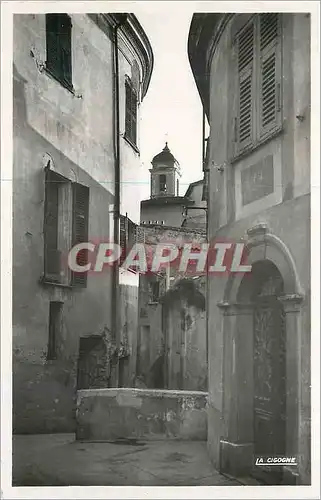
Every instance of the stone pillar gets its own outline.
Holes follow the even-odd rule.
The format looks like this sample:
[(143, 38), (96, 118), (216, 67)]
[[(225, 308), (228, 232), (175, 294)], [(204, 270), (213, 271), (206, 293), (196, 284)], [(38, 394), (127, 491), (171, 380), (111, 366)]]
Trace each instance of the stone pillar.
[(223, 412), (225, 423), (226, 437), (221, 439), (221, 471), (229, 473), (235, 477), (241, 477), (249, 474), (253, 464), (253, 337), (253, 306), (249, 304), (236, 304), (222, 303), (218, 305), (223, 311), (224, 318), (223, 325), (224, 358), (223, 379)]
[(286, 325), (286, 456), (297, 457), (299, 463), (299, 467), (284, 467), (284, 482), (287, 484), (298, 484), (300, 467), (299, 446), (299, 434), (300, 430), (299, 425), (301, 396), (300, 392), (301, 384), (301, 316), (300, 314), (303, 297), (294, 293), (293, 295), (285, 295), (279, 298), (284, 308)]

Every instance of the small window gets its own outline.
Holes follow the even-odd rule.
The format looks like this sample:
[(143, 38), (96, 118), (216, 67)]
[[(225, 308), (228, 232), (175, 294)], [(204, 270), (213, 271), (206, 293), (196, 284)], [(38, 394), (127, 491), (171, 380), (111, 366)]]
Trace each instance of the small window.
[(72, 26), (70, 17), (66, 14), (46, 14), (46, 54), (47, 52), (46, 68), (49, 73), (64, 86), (70, 90), (72, 90), (72, 57), (71, 34), (71, 28)]
[(150, 284), (151, 296), (151, 302), (158, 302), (160, 294), (160, 285), (159, 281), (155, 281)]
[(61, 333), (62, 311), (63, 303), (59, 302), (50, 302), (49, 307), (49, 322), (48, 343), (47, 360), (53, 360), (57, 358), (60, 340), (61, 340)]
[(166, 175), (165, 174), (161, 174), (160, 176), (159, 174), (159, 191), (165, 193), (167, 189)]
[(137, 102), (138, 104), (137, 94), (132, 84), (128, 78), (125, 84), (126, 98), (125, 123), (125, 138), (131, 142), (135, 147), (137, 144)]

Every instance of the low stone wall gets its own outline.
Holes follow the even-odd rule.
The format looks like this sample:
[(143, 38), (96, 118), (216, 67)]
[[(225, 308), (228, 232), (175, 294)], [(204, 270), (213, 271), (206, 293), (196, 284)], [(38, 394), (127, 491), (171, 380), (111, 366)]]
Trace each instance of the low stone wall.
[(111, 441), (117, 439), (127, 438), (149, 440), (169, 439), (186, 440), (207, 440), (207, 392), (202, 392), (121, 388), (112, 388), (108, 389), (90, 389), (77, 391), (77, 416), (76, 439), (90, 441)]

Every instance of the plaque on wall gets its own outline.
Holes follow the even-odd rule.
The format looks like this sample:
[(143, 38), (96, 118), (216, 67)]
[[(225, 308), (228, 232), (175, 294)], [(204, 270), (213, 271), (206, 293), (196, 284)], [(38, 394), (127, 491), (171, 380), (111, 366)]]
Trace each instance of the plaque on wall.
[(241, 179), (242, 201), (243, 206), (244, 206), (260, 199), (274, 192), (274, 182), (273, 159), (273, 155), (269, 155), (257, 163), (245, 169), (241, 173)]

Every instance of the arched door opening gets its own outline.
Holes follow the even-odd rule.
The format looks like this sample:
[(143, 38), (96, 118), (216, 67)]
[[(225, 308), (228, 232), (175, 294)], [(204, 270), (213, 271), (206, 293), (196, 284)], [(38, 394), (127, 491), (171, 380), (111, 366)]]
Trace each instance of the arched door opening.
[[(259, 457), (265, 458), (286, 455), (286, 358), (285, 354), (286, 336), (285, 317), (282, 303), (278, 298), (284, 294), (284, 285), (282, 277), (276, 266), (271, 261), (259, 261), (252, 265), (251, 275), (243, 278), (238, 293), (238, 301), (246, 300), (252, 304), (253, 310), (253, 448), (254, 458)], [(282, 480), (282, 469), (276, 466), (253, 466), (253, 475), (270, 484), (279, 484)]]

